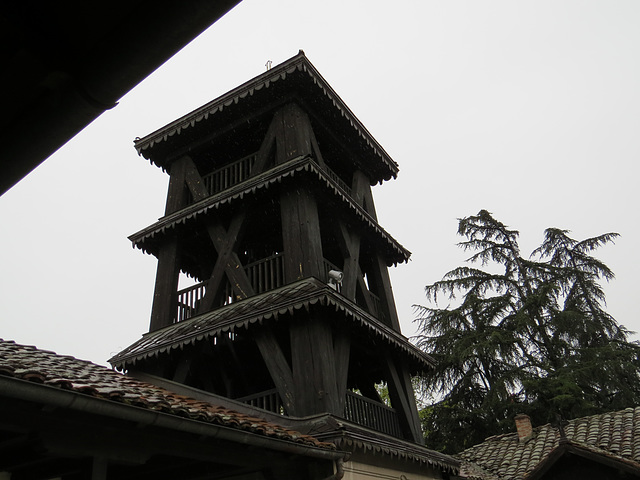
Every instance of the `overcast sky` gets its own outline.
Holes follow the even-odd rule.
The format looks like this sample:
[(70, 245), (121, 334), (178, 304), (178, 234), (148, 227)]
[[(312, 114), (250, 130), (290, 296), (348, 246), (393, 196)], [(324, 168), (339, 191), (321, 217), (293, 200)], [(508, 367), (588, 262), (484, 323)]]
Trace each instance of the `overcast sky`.
[(599, 252), (618, 277), (606, 287), (609, 312), (631, 330), (640, 330), (640, 320), (636, 308), (639, 232), (637, 175), (640, 150), (640, 1), (513, 1), (289, 1), (245, 0), (121, 100), (119, 106), (103, 115), (0, 199), (0, 301), (3, 307), (0, 337), (100, 363), (147, 332), (157, 259), (132, 248), (127, 236), (154, 222), (163, 213), (168, 177), (135, 153), (132, 142), (264, 71), (266, 62), (281, 63), (301, 50), (401, 168), (397, 179), (373, 188), (380, 224), (413, 254), (411, 261), (392, 270), (392, 282), (405, 335), (414, 334), (412, 304), (424, 303), (423, 287), (462, 262), (466, 255), (455, 246), (457, 219), (487, 209), (503, 222), (521, 231), (522, 251), (529, 252), (541, 241), (544, 227), (569, 228), (578, 239), (614, 230), (623, 236)]

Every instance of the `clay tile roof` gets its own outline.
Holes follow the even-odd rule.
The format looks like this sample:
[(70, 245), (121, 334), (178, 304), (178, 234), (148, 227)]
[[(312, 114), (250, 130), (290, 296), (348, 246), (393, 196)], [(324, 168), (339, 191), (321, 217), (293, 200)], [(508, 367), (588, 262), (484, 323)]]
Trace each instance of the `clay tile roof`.
[(635, 469), (640, 473), (640, 407), (570, 420), (564, 427), (565, 439), (559, 427), (548, 424), (535, 428), (531, 440), (520, 442), (516, 433), (495, 436), (456, 455), (462, 461), (461, 476), (472, 479), (494, 480), (511, 479), (515, 480), (527, 478), (562, 448), (570, 448), (593, 458), (598, 457)]
[(307, 446), (330, 450), (336, 449), (333, 444), (321, 442), (311, 436), (302, 434), (275, 424), (215, 405), (176, 394), (166, 389), (126, 376), (108, 368), (69, 356), (62, 356), (50, 351), (41, 350), (31, 346), (26, 346), (0, 339), (0, 375), (43, 384), (47, 386), (76, 392), (80, 394), (117, 402), (208, 423)]

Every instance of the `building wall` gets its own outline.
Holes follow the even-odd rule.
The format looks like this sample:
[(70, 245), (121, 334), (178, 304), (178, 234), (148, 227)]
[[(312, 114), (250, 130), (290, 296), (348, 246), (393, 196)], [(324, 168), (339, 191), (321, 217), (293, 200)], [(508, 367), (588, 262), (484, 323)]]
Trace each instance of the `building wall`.
[(378, 461), (373, 464), (359, 461), (349, 461), (344, 463), (344, 475), (343, 480), (362, 480), (366, 479), (393, 480), (429, 480), (442, 478), (441, 472), (427, 467), (398, 461), (397, 465), (380, 465), (380, 457), (376, 457)]

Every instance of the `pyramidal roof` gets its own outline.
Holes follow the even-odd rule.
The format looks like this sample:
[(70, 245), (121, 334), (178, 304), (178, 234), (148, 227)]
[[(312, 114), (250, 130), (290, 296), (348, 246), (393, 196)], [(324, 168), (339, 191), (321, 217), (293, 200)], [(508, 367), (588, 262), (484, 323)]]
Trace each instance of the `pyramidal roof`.
[(256, 110), (267, 102), (289, 97), (293, 94), (331, 119), (332, 127), (339, 129), (342, 135), (359, 144), (360, 150), (367, 153), (367, 165), (373, 181), (380, 182), (397, 176), (398, 166), (358, 119), (300, 50), (298, 54), (178, 119), (147, 135), (134, 141), (134, 145), (139, 154), (164, 169), (171, 159), (171, 152), (186, 144), (205, 129), (204, 125), (209, 124), (215, 125), (217, 119), (230, 110), (247, 111)]

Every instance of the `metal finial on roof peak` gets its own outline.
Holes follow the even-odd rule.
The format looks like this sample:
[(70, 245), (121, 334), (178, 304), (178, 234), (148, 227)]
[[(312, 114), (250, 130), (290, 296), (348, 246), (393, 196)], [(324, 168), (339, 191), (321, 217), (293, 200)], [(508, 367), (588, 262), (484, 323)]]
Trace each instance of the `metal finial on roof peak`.
[(271, 60), (267, 60), (267, 62), (265, 64), (266, 70), (270, 70), (272, 67), (272, 62)]

